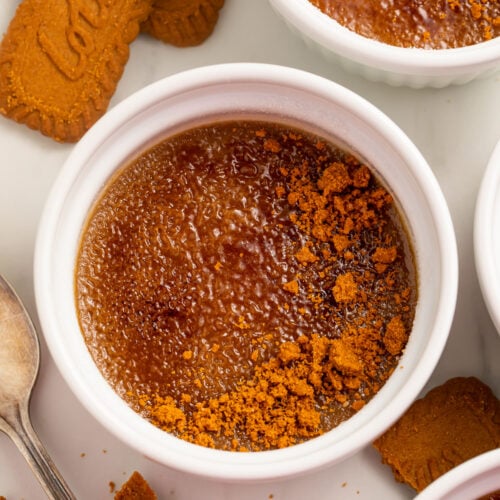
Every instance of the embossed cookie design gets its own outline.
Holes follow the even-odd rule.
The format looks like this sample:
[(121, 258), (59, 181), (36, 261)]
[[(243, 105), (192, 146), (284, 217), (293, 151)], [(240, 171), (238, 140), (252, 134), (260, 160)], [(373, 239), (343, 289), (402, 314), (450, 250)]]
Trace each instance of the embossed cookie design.
[(452, 468), (478, 455), (500, 446), (500, 402), (489, 387), (476, 378), (457, 377), (449, 380), (442, 385), (433, 389), (423, 398), (416, 401), (397, 423), (373, 443), (381, 454), (383, 462), (390, 465), (397, 480), (406, 483), (418, 491), (423, 490), (427, 485)]
[(151, 13), (142, 26), (143, 31), (164, 42), (180, 47), (195, 46), (200, 44), (212, 34), (219, 17), (219, 10), (224, 6), (224, 0), (153, 0)]
[(151, 7), (151, 0), (24, 0), (18, 8), (0, 45), (0, 113), (18, 122), (23, 123), (58, 141), (67, 142), (76, 142), (106, 110), (117, 85), (129, 56), (129, 44), (138, 36), (140, 23), (147, 18)]

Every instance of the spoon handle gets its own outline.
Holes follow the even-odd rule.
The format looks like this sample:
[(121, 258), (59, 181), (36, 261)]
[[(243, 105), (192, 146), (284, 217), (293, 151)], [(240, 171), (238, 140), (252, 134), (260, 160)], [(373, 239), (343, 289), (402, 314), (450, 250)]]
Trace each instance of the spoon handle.
[(27, 404), (21, 404), (14, 407), (8, 416), (4, 416), (3, 423), (0, 417), (0, 430), (4, 431), (14, 442), (27, 461), (36, 476), (49, 499), (54, 500), (76, 500), (76, 498), (70, 490), (36, 434), (31, 424), (29, 416)]

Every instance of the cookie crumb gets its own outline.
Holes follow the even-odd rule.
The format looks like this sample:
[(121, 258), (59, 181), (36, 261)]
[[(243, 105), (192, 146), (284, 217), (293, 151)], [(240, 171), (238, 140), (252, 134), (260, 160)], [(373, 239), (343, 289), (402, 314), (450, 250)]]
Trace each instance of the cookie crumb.
[(138, 471), (134, 471), (128, 480), (124, 483), (119, 491), (114, 495), (114, 500), (157, 500), (157, 496), (143, 477)]

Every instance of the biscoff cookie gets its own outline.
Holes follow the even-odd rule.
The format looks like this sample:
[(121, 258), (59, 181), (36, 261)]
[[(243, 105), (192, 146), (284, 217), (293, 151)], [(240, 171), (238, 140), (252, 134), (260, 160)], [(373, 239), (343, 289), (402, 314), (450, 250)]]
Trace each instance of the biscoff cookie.
[(500, 402), (489, 387), (475, 377), (456, 377), (433, 389), (424, 397), (416, 401), (396, 424), (373, 443), (382, 456), (382, 461), (392, 468), (396, 480), (406, 483), (417, 491), (421, 491), (433, 481), (454, 467), (478, 455), (500, 446)]
[(213, 31), (217, 22), (220, 10), (224, 4), (224, 0), (153, 0), (151, 13), (148, 18), (142, 25), (143, 31), (164, 42), (180, 47), (194, 46), (202, 43)]
[(41, 132), (57, 141), (76, 142), (106, 110), (117, 85), (129, 56), (129, 45), (139, 33), (140, 23), (146, 19), (151, 9), (151, 0), (23, 0), (16, 12), (0, 45), (0, 113)]

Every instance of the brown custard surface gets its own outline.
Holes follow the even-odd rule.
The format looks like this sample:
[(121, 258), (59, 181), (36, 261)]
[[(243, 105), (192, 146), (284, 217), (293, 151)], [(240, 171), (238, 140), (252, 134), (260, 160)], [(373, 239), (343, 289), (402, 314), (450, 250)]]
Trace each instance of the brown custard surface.
[(433, 49), (442, 49), (468, 46), (492, 39), (500, 35), (500, 0), (319, 0), (310, 0), (310, 2), (342, 25), (359, 34), (394, 46)]
[(133, 408), (159, 427), (196, 444), (234, 450), (259, 450), (289, 446), (325, 432), (351, 416), (375, 394), (393, 370), (405, 346), (414, 317), (417, 289), (413, 257), (404, 227), (391, 197), (362, 162), (320, 138), (284, 125), (247, 120), (197, 127), (162, 141), (124, 168), (110, 181), (95, 206), (84, 229), (76, 269), (76, 300), (82, 332), (93, 359), (109, 383)]

